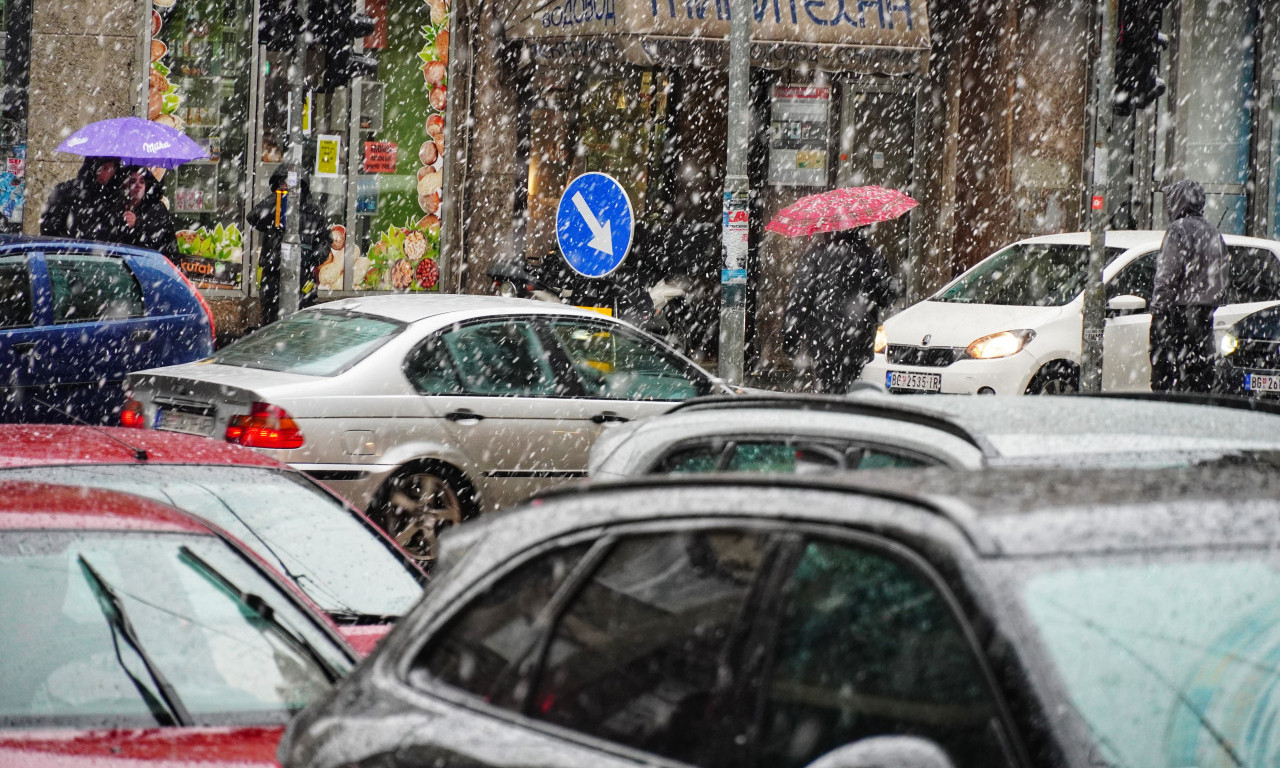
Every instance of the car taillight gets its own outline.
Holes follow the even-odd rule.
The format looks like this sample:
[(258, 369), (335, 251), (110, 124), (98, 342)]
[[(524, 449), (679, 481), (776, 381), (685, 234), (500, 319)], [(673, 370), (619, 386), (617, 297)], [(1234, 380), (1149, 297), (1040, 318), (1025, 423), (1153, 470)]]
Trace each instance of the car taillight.
[(144, 408), (140, 402), (130, 399), (125, 404), (120, 414), (120, 422), (121, 426), (131, 428), (146, 428)]
[(211, 338), (216, 340), (216, 329), (214, 317), (211, 307), (208, 302), (180, 268), (178, 268), (177, 272), (184, 282), (190, 287), (207, 317), (209, 323)]
[(248, 415), (236, 415), (228, 423), (225, 434), (226, 441), (249, 447), (276, 449), (291, 449), (301, 447), (304, 443), (304, 438), (296, 423), (286, 410), (278, 406), (260, 402), (254, 402)]

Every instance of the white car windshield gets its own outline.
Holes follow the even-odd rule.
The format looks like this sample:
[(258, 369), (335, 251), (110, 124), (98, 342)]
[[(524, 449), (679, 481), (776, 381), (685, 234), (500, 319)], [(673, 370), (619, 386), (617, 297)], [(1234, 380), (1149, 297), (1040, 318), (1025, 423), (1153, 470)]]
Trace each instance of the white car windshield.
[(212, 361), (219, 364), (318, 376), (334, 376), (363, 359), (406, 327), (395, 321), (351, 313), (318, 311), (299, 313), (266, 326), (253, 334), (229, 345), (214, 355)]
[[(1016, 306), (1060, 306), (1069, 303), (1083, 290), (1089, 255), (1089, 245), (1032, 243), (1023, 243), (1008, 247), (971, 269), (956, 282), (933, 297), (933, 301)], [(1107, 261), (1114, 259), (1123, 249), (1107, 248)]]

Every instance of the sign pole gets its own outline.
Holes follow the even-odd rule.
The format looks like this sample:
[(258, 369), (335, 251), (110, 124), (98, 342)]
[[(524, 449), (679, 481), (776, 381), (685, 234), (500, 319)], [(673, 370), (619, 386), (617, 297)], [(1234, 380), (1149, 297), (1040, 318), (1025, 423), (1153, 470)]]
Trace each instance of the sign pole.
[(1096, 15), (1099, 27), (1096, 38), (1099, 46), (1095, 76), (1095, 86), (1089, 94), (1089, 104), (1094, 121), (1094, 146), (1091, 161), (1091, 182), (1089, 214), (1091, 236), (1083, 306), (1082, 343), (1080, 389), (1085, 392), (1098, 392), (1102, 389), (1103, 337), (1105, 322), (1105, 301), (1102, 277), (1106, 263), (1105, 234), (1107, 227), (1107, 198), (1109, 191), (1109, 140), (1110, 124), (1114, 119), (1112, 96), (1114, 81), (1114, 34), (1116, 19), (1116, 0), (1097, 0)]
[(744, 376), (744, 365), (748, 242), (750, 218), (750, 191), (747, 166), (751, 120), (749, 87), (750, 67), (750, 28), (753, 3), (749, 0), (730, 0), (731, 25), (729, 38), (727, 148), (725, 185), (723, 199), (721, 296), (722, 300), (719, 335), (718, 370), (720, 377), (730, 384), (742, 384)]
[(280, 314), (282, 318), (297, 311), (300, 305), (300, 271), (301, 250), (300, 227), (301, 200), (300, 177), (303, 155), (303, 122), (307, 115), (305, 69), (307, 39), (311, 33), (308, 11), (309, 0), (296, 0), (296, 11), (303, 20), (302, 31), (295, 45), (288, 75), (290, 86), (289, 146), (286, 161), (289, 167), (287, 178), (289, 196), (294, 198), (285, 207), (285, 231), (280, 254), (281, 263), (279, 292)]

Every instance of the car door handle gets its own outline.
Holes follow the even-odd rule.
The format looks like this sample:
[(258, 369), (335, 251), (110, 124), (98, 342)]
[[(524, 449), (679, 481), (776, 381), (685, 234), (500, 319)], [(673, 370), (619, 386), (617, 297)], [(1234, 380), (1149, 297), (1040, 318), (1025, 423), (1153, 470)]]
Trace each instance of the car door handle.
[(621, 423), (629, 421), (629, 419), (614, 412), (610, 411), (604, 411), (591, 417), (591, 421), (597, 424), (616, 423)]
[(461, 409), (459, 410), (450, 412), (445, 415), (445, 419), (455, 422), (463, 423), (464, 422), (478, 422), (486, 417), (467, 409)]
[(16, 352), (22, 355), (32, 354), (35, 351), (37, 346), (36, 342), (19, 342), (14, 344), (14, 348)]
[(139, 342), (147, 342), (153, 340), (156, 334), (154, 330), (150, 329), (139, 329), (132, 332), (130, 337), (132, 341)]

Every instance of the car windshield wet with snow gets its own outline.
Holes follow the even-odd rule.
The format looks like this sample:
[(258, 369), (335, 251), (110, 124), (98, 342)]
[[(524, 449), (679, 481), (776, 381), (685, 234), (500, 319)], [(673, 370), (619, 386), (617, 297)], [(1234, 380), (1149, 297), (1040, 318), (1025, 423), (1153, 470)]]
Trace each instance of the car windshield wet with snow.
[[(726, 475), (671, 477), (554, 491), (524, 507), (446, 534), (433, 589), (365, 664), (340, 684), (340, 694), (306, 711), (291, 723), (280, 752), (285, 768), (334, 768), (353, 764), (616, 767), (655, 763), (723, 768), (829, 766), (933, 766), (937, 768), (1256, 766), (1274, 765), (1280, 568), (1280, 473), (1226, 464), (1169, 470), (1014, 469), (795, 476)], [(866, 760), (866, 742), (894, 736), (876, 760)], [(926, 746), (934, 760), (910, 759)]]
[(447, 295), (390, 295), (343, 299), (301, 311), (221, 350), (211, 360), (130, 374), (132, 399), (123, 414), (137, 426), (205, 435), (250, 447), (304, 471), (350, 499), (416, 557), (429, 561), (439, 528), (511, 504), (539, 489), (584, 476), (590, 442), (613, 425), (665, 410), (672, 402), (728, 390), (708, 373), (655, 338), (613, 318), (560, 304), (489, 296)]

